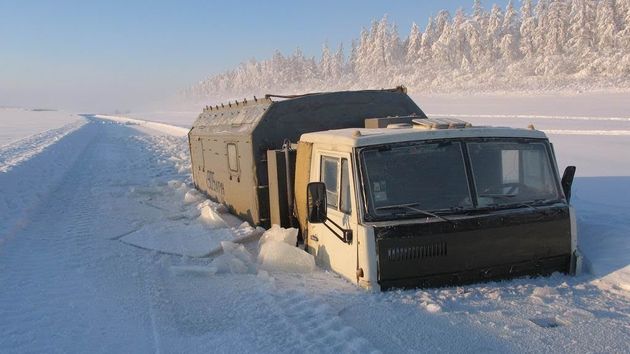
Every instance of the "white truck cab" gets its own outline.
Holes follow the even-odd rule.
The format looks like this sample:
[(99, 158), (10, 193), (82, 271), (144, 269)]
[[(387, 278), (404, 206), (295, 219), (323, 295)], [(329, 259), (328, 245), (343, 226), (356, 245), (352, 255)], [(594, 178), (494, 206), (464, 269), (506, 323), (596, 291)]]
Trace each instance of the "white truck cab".
[[(391, 124), (388, 128), (368, 129), (341, 129), (302, 134), (299, 146), (310, 145), (306, 154), (298, 151), (297, 160), (310, 159), (310, 174), (296, 173), (296, 189), (304, 186), (299, 179), (308, 174), (307, 201), (301, 200), (297, 191), (296, 200), (306, 250), (315, 256), (317, 263), (366, 288), (379, 289), (456, 284), (530, 274), (548, 274), (555, 271), (571, 272), (577, 250), (574, 216), (568, 203), (569, 189), (563, 189), (552, 147), (544, 133), (537, 130), (489, 127), (472, 127), (464, 122), (423, 119), (410, 124)], [(570, 188), (574, 168), (564, 177)], [(306, 204), (306, 215), (300, 215), (300, 203)]]

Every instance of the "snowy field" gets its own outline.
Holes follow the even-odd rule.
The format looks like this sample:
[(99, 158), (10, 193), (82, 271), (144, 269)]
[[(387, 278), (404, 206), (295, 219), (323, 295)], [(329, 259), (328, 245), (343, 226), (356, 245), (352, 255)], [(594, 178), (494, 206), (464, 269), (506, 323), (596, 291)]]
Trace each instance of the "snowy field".
[[(526, 97), (414, 97), (429, 115), (461, 117), (474, 123), (525, 127), (530, 124), (547, 131), (556, 148), (561, 170), (570, 163), (578, 166), (572, 201), (578, 212), (580, 247), (587, 257), (587, 272), (577, 277), (556, 274), (548, 278), (524, 279), (451, 288), (368, 293), (333, 274), (313, 267), (298, 253), (292, 253), (289, 264), (276, 257), (292, 236), (278, 231), (266, 233), (241, 222), (191, 188), (186, 130), (145, 120), (189, 126), (197, 113), (185, 120), (181, 114), (134, 115), (135, 120), (113, 117), (81, 118), (71, 131), (62, 122), (21, 143), (0, 147), (0, 161), (15, 161), (0, 174), (0, 352), (358, 352), (630, 352), (630, 133), (630, 104), (624, 95), (608, 94), (601, 99)], [(23, 153), (33, 146), (44, 147), (27, 156)]]
[(8, 144), (52, 129), (56, 129), (68, 124), (74, 123), (82, 119), (81, 117), (75, 114), (63, 111), (41, 110), (17, 108), (8, 108), (0, 107), (0, 147), (4, 146)]

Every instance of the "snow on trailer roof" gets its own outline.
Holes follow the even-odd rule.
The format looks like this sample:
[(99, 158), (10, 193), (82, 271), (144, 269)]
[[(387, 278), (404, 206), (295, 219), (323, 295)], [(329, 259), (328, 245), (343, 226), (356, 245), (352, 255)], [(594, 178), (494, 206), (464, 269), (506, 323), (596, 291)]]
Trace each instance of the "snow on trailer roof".
[(263, 116), (265, 112), (273, 102), (270, 98), (266, 97), (262, 99), (255, 98), (249, 101), (245, 98), (242, 102), (236, 101), (234, 103), (228, 102), (227, 106), (224, 104), (213, 106), (206, 106), (193, 125), (193, 128), (205, 132), (211, 133), (230, 132), (238, 132), (238, 133), (250, 131), (254, 128)]
[(457, 138), (472, 138), (476, 137), (485, 138), (522, 138), (545, 139), (548, 137), (541, 131), (530, 129), (523, 129), (504, 127), (492, 127), (484, 126), (450, 129), (426, 129), (410, 127), (396, 128), (353, 128), (333, 130), (309, 133), (302, 135), (301, 141), (343, 145), (357, 147), (375, 145), (398, 142), (411, 141)]
[(251, 134), (260, 126), (267, 136), (273, 132), (281, 131), (285, 138), (297, 139), (303, 132), (324, 130), (336, 127), (342, 128), (363, 126), (364, 118), (414, 114), (420, 118), (426, 117), (425, 113), (407, 96), (405, 87), (400, 86), (392, 89), (326, 92), (321, 92), (298, 95), (266, 95), (263, 99), (258, 98), (205, 107), (193, 125), (193, 130), (199, 134), (227, 134), (242, 135)]

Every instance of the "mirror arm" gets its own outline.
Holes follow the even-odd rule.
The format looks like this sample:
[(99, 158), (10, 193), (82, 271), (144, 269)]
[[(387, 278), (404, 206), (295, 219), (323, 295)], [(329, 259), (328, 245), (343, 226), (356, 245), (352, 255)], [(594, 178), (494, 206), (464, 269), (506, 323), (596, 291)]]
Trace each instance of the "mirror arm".
[(343, 228), (339, 225), (329, 218), (325, 218), (344, 234), (342, 235), (341, 235), (332, 228), (325, 222), (323, 224), (338, 238), (342, 241), (346, 243), (351, 243), (352, 239), (352, 230), (348, 230)]

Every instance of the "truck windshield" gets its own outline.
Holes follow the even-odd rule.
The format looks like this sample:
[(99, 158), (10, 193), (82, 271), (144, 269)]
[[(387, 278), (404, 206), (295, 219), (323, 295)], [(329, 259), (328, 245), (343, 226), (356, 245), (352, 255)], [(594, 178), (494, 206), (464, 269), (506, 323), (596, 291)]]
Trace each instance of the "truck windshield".
[(479, 207), (499, 205), (530, 203), (560, 199), (556, 181), (545, 144), (532, 142), (524, 143), (500, 141), (489, 141), (483, 142), (467, 143), (477, 194)]
[[(403, 213), (407, 215), (426, 215), (426, 211), (450, 210), (454, 208), (464, 208), (472, 206), (465, 165), (460, 142), (454, 141), (432, 143), (416, 142), (412, 143), (391, 145), (365, 149), (362, 153), (367, 182), (365, 183), (369, 200), (370, 212), (379, 217)], [(413, 208), (405, 207), (413, 204)]]
[(507, 139), (472, 140), (459, 139), (438, 141), (399, 143), (365, 148), (360, 151), (367, 209), (366, 218), (370, 220), (384, 220), (407, 217), (425, 217), (444, 218), (439, 214), (449, 214), (480, 208), (502, 208), (521, 207), (554, 202), (562, 199), (547, 144), (543, 141)]

